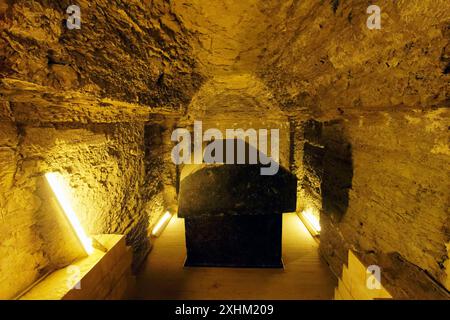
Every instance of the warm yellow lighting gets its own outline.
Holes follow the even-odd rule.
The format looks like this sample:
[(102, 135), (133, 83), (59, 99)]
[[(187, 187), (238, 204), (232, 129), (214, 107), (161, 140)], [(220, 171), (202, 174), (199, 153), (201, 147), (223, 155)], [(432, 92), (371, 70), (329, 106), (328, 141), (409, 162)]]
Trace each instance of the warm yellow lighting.
[(88, 237), (83, 229), (81, 224), (70, 203), (70, 198), (67, 185), (63, 178), (60, 174), (56, 173), (46, 173), (45, 177), (64, 212), (69, 222), (85, 251), (88, 255), (93, 253), (92, 239)]
[(159, 235), (163, 228), (167, 225), (170, 220), (172, 216), (172, 215), (170, 212), (166, 211), (162, 217), (160, 219), (155, 226), (152, 231), (152, 235), (155, 236), (159, 236)]
[(321, 230), (320, 222), (314, 214), (312, 208), (310, 208), (305, 210), (301, 213), (303, 218), (302, 220), (307, 222), (306, 223), (315, 233), (319, 234)]

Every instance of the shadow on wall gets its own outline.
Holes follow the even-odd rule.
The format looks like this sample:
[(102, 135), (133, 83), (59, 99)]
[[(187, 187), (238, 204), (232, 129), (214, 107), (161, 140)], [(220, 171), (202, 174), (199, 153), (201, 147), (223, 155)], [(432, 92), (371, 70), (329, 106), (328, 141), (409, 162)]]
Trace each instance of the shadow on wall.
[(305, 174), (303, 180), (302, 187), (305, 191), (310, 201), (317, 207), (321, 207), (325, 214), (329, 215), (333, 221), (339, 222), (346, 213), (349, 203), (349, 191), (352, 187), (353, 169), (352, 148), (345, 130), (343, 121), (339, 120), (335, 120), (324, 122), (319, 122), (314, 120), (310, 120), (305, 123), (304, 130), (305, 145), (304, 146), (304, 164)]
[(350, 143), (342, 121), (334, 120), (324, 123), (322, 131), (322, 140), (325, 150), (323, 162), (323, 178), (321, 186), (322, 192), (322, 203), (324, 212), (329, 215), (334, 222), (339, 222), (347, 211), (349, 203), (349, 191), (352, 187), (353, 170), (352, 147)]

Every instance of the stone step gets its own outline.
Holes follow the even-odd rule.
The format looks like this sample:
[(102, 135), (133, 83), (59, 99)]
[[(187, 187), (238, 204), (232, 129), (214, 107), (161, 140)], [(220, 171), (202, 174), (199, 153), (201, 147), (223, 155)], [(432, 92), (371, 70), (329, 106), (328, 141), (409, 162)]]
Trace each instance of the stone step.
[(109, 235), (99, 235), (95, 237), (107, 250), (107, 252), (95, 249), (93, 254), (87, 257), (78, 260), (66, 267), (57, 270), (50, 274), (21, 297), (22, 300), (81, 300), (126, 298), (126, 293), (131, 293), (134, 280), (131, 274), (132, 251), (125, 243), (125, 237), (121, 235), (107, 234)]
[(342, 274), (339, 280), (338, 287), (335, 293), (335, 299), (345, 299), (364, 300), (387, 299), (392, 299), (392, 297), (386, 289), (379, 283), (380, 289), (372, 289), (368, 288), (367, 283), (368, 278), (370, 275), (367, 271), (367, 265), (366, 267), (350, 249), (348, 255), (348, 266), (343, 266)]

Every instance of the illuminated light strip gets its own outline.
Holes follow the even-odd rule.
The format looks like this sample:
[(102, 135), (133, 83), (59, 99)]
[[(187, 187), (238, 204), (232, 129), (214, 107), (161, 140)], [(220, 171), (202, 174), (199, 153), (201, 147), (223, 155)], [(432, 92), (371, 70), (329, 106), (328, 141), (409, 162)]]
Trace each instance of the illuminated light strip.
[(46, 179), (64, 212), (71, 226), (79, 240), (85, 251), (88, 255), (92, 254), (94, 250), (92, 244), (92, 240), (86, 234), (78, 218), (70, 204), (69, 197), (67, 194), (65, 184), (63, 178), (60, 174), (56, 173), (46, 173), (45, 175)]
[(152, 231), (152, 235), (155, 236), (159, 236), (160, 232), (161, 230), (162, 232), (163, 227), (167, 225), (167, 224), (170, 220), (172, 216), (172, 215), (170, 212), (166, 211), (165, 213), (157, 223), (153, 229)]
[(303, 218), (302, 221), (306, 222), (307, 225), (308, 223), (308, 227), (311, 228), (314, 233), (319, 234), (320, 234), (321, 228), (320, 223), (316, 216), (313, 213), (312, 209), (310, 208), (301, 212), (301, 214)]

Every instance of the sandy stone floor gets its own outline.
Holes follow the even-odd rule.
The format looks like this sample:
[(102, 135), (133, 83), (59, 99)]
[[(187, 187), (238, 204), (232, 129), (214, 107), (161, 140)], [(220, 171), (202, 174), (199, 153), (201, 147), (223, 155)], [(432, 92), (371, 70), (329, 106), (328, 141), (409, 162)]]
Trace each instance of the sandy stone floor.
[(325, 263), (319, 256), (317, 243), (311, 236), (295, 214), (285, 214), (283, 221), (283, 259), (285, 266), (284, 270), (280, 269), (210, 268), (184, 268), (185, 250), (184, 223), (183, 219), (173, 218), (161, 237), (155, 241), (154, 247), (137, 279), (138, 284), (137, 299), (332, 299), (336, 280)]

